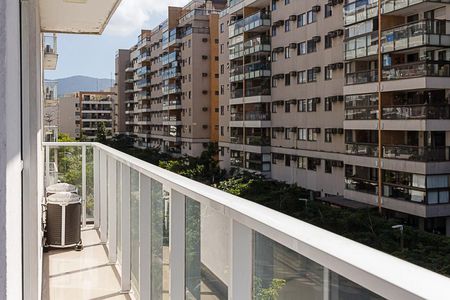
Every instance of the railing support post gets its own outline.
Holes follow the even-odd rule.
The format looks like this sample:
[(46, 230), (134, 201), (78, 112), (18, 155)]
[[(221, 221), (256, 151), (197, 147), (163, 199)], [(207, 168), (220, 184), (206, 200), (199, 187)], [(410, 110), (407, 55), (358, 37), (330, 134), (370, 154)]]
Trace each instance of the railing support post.
[(50, 148), (49, 146), (45, 146), (45, 184), (46, 184), (45, 188), (45, 192), (46, 192), (46, 188), (49, 186), (50, 182)]
[(131, 288), (131, 256), (130, 233), (130, 168), (122, 163), (121, 170), (121, 205), (122, 203), (121, 212), (121, 244), (122, 242), (121, 249), (121, 293), (128, 293)]
[(94, 228), (98, 229), (100, 225), (100, 150), (96, 148), (93, 149), (94, 171)]
[(231, 240), (230, 246), (231, 248), (231, 271), (230, 269), (231, 279), (228, 295), (228, 299), (252, 299), (252, 272), (253, 268), (252, 263), (253, 263), (252, 256), (253, 258), (252, 249), (252, 230), (246, 226), (241, 224), (235, 220), (231, 220), (230, 224)]
[(143, 174), (140, 174), (140, 190), (139, 213), (139, 237), (140, 241), (139, 268), (139, 284), (140, 292), (139, 290), (140, 299), (151, 299), (151, 227), (151, 220), (152, 216), (151, 209), (151, 179)]
[(330, 280), (329, 269), (324, 267), (323, 268), (323, 299), (325, 300), (329, 300), (330, 292)]
[(170, 258), (170, 278), (169, 299), (185, 299), (185, 196), (173, 189), (170, 191), (170, 212), (169, 216), (170, 220), (169, 248)]
[(86, 226), (86, 212), (87, 200), (86, 181), (86, 147), (84, 144), (82, 147), (82, 227), (85, 228)]
[(100, 238), (102, 243), (106, 243), (108, 238), (107, 230), (108, 226), (108, 202), (107, 204), (108, 198), (108, 186), (107, 177), (108, 179), (107, 164), (108, 158), (106, 153), (100, 152)]
[(117, 205), (116, 184), (117, 186), (116, 177), (116, 160), (110, 157), (108, 160), (108, 208), (108, 251), (109, 263), (115, 264), (117, 257)]

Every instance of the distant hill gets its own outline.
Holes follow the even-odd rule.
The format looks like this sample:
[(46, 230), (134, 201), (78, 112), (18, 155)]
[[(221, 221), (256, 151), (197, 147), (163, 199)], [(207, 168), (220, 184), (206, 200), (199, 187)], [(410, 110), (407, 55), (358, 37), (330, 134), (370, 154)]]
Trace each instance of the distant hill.
[(65, 78), (55, 79), (58, 83), (57, 90), (58, 96), (62, 96), (66, 94), (75, 92), (84, 91), (101, 91), (109, 88), (114, 85), (114, 80), (101, 78), (95, 78), (86, 76), (82, 76), (78, 75), (79, 76), (73, 76)]

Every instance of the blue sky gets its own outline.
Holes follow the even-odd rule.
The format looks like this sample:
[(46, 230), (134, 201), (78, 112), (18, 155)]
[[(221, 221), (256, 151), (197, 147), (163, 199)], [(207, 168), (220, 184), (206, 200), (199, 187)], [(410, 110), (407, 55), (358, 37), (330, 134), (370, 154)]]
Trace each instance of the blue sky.
[(82, 75), (100, 78), (114, 78), (114, 62), (117, 49), (122, 48), (129, 48), (137, 42), (137, 37), (141, 29), (151, 29), (167, 17), (167, 5), (180, 6), (186, 4), (189, 0), (123, 0), (113, 16), (109, 24), (101, 36), (88, 35), (80, 35), (58, 34), (58, 51), (59, 55), (57, 69), (53, 71), (46, 71), (45, 74), (46, 79), (54, 79), (67, 77), (75, 75)]

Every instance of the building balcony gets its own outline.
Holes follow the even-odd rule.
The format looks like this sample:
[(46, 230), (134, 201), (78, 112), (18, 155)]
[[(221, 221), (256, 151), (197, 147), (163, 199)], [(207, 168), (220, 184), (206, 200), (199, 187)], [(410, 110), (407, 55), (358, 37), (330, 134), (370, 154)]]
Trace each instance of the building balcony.
[(176, 99), (172, 100), (168, 100), (163, 102), (163, 110), (175, 110), (180, 109), (182, 108), (181, 104), (181, 100), (179, 99)]
[[(391, 28), (383, 31), (381, 39), (381, 49), (382, 53), (386, 53), (405, 50), (420, 47), (450, 47), (450, 34), (447, 33), (447, 29), (450, 22), (446, 20), (422, 20)], [(376, 56), (378, 52), (378, 32), (370, 32), (368, 34), (349, 39), (345, 43), (346, 50), (344, 54), (345, 60), (359, 59), (372, 56)]]
[(266, 52), (270, 53), (271, 49), (271, 41), (269, 37), (256, 37), (241, 43), (231, 46), (230, 45), (230, 50), (229, 59), (231, 60), (241, 58), (245, 55), (249, 55), (262, 52)]
[(162, 86), (161, 90), (163, 95), (165, 95), (176, 94), (181, 93), (181, 87), (177, 84), (170, 84), (168, 85)]
[(229, 27), (229, 38), (243, 33), (244, 32), (263, 32), (269, 29), (271, 25), (271, 21), (270, 14), (265, 13), (260, 11), (252, 15), (233, 23)]
[(263, 77), (271, 77), (271, 68), (270, 63), (266, 62), (259, 62), (257, 63), (248, 64), (243, 66), (239, 66), (231, 70), (230, 71), (230, 82), (241, 81), (245, 79), (251, 79)]
[[(434, 9), (450, 3), (448, 0), (400, 0), (402, 1), (394, 0), (382, 0), (382, 14), (397, 15), (403, 16), (406, 15), (411, 14), (411, 11), (433, 10)], [(350, 2), (344, 6), (344, 24), (349, 25), (355, 23), (364, 21), (378, 16), (378, 0), (359, 0)]]
[[(77, 252), (70, 250), (52, 250), (45, 255), (49, 268), (44, 268), (44, 280), (51, 295), (66, 298), (68, 294), (79, 299), (89, 297), (102, 299), (129, 293), (132, 298), (148, 299), (150, 295), (162, 298), (183, 299), (187, 293), (197, 300), (205, 296), (221, 299), (252, 299), (259, 290), (252, 287), (263, 278), (262, 288), (269, 287), (273, 280), (281, 280), (285, 283), (278, 291), (281, 299), (302, 294), (320, 299), (334, 295), (342, 297), (361, 296), (414, 299), (419, 298), (434, 299), (450, 292), (450, 280), (445, 277), (250, 201), (229, 194), (158, 167), (98, 143), (46, 143), (45, 179), (47, 183), (64, 177), (62, 167), (57, 174), (50, 172), (51, 160), (61, 152), (79, 158), (82, 163), (76, 164), (81, 178), (75, 178), (83, 195), (82, 218), (84, 250)], [(254, 155), (242, 155), (231, 160), (234, 165), (262, 170), (262, 162)]]

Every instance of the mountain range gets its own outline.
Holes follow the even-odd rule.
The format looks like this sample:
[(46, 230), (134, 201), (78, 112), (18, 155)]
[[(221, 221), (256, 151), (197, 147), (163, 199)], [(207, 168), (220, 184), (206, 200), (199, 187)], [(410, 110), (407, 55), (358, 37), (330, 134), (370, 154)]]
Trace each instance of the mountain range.
[(97, 78), (85, 76), (77, 75), (69, 77), (51, 80), (52, 81), (57, 81), (58, 83), (57, 89), (58, 97), (65, 95), (65, 94), (82, 91), (101, 91), (109, 88), (114, 85), (114, 80), (103, 78)]

